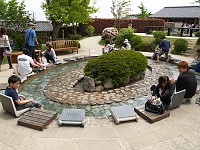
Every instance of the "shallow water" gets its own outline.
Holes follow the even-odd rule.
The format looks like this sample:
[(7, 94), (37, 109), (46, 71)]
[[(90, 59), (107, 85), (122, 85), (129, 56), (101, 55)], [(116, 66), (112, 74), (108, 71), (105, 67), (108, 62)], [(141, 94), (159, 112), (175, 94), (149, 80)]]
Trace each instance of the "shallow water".
[[(61, 113), (62, 109), (65, 108), (82, 108), (86, 110), (86, 116), (95, 116), (93, 117), (102, 116), (106, 116), (110, 115), (110, 113), (109, 108), (113, 106), (117, 106), (126, 104), (132, 106), (133, 108), (140, 105), (143, 105), (149, 97), (148, 96), (144, 96), (139, 98), (131, 99), (117, 103), (108, 104), (91, 106), (89, 105), (74, 105), (62, 104), (55, 102), (51, 101), (45, 97), (44, 92), (46, 86), (49, 82), (51, 79), (64, 72), (72, 70), (77, 67), (83, 67), (86, 65), (87, 61), (81, 61), (79, 62), (71, 63), (69, 64), (60, 66), (53, 68), (50, 70), (38, 75), (36, 78), (34, 78), (27, 82), (23, 85), (22, 86), (20, 90), (22, 95), (23, 94), (27, 96), (27, 97), (31, 97), (35, 100), (36, 100), (43, 105), (45, 109), (56, 111), (56, 112)], [(175, 65), (169, 65), (169, 66), (172, 73), (173, 74), (171, 74), (174, 79), (176, 79), (179, 73)]]

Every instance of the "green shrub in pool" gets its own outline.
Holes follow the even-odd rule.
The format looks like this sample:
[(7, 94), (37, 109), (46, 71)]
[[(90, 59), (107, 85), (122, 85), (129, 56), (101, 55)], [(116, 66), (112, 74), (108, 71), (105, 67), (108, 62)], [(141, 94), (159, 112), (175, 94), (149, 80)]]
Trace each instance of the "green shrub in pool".
[[(84, 71), (85, 75), (88, 76), (92, 77), (96, 80), (99, 80), (104, 82), (108, 80), (109, 79), (111, 79), (114, 85), (117, 86), (124, 80), (127, 78), (133, 76), (131, 75), (136, 75), (145, 71), (147, 66), (147, 60), (145, 56), (141, 53), (133, 50), (120, 50), (116, 51), (111, 52), (113, 53), (108, 53), (92, 59), (93, 60), (88, 61), (87, 65), (85, 66)], [(95, 76), (94, 74), (95, 71)]]

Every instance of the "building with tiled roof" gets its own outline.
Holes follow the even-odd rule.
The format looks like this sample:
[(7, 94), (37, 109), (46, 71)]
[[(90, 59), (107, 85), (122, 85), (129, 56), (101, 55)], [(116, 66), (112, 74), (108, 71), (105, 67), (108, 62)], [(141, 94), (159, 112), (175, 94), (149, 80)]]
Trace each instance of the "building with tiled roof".
[(36, 30), (35, 28), (36, 32), (52, 32), (53, 31), (53, 27), (51, 23), (48, 21), (36, 21), (35, 24)]
[(153, 18), (162, 19), (166, 21), (167, 22), (179, 22), (194, 23), (198, 24), (199, 23), (200, 13), (200, 6), (180, 6), (178, 7), (165, 7), (161, 10), (150, 16), (149, 18)]
[(52, 24), (48, 21), (36, 21), (34, 22), (35, 24), (35, 28), (36, 26), (35, 30), (38, 37), (41, 38), (42, 42), (44, 43), (50, 39), (51, 34), (53, 30), (53, 28)]

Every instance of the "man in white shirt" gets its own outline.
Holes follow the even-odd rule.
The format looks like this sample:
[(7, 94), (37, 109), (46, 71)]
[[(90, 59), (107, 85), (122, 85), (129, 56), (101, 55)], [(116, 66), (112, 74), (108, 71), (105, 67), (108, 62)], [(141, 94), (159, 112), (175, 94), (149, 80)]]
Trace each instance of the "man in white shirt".
[(34, 67), (40, 67), (34, 63), (33, 59), (29, 56), (28, 57), (29, 51), (28, 49), (23, 49), (23, 54), (18, 56), (17, 61), (18, 59), (18, 73), (21, 75), (27, 75), (32, 73), (32, 69), (31, 65)]

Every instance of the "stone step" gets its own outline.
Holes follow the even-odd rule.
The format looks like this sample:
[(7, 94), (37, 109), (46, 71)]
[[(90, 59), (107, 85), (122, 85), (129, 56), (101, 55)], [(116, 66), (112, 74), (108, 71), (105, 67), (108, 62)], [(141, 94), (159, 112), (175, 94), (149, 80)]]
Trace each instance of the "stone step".
[(183, 56), (188, 56), (188, 57), (192, 55), (189, 53), (184, 53)]

